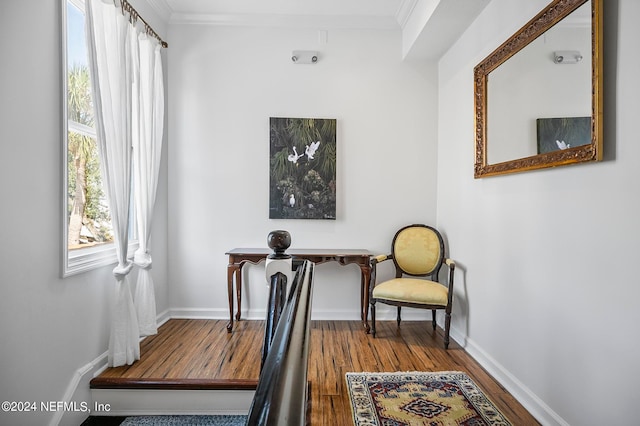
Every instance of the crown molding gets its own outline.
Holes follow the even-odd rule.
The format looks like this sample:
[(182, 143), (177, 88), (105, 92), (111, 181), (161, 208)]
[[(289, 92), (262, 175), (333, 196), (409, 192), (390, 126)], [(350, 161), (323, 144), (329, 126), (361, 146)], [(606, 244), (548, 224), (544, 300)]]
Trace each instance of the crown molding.
[(370, 29), (395, 30), (400, 28), (396, 19), (392, 17), (376, 16), (321, 15), (287, 15), (265, 14), (191, 14), (171, 13), (170, 24), (194, 24), (228, 26), (241, 26), (264, 27), (343, 29)]
[(277, 14), (200, 14), (175, 12), (171, 6), (168, 0), (146, 0), (149, 4), (162, 19), (171, 24), (190, 24), (236, 26), (308, 28), (345, 29), (369, 29), (392, 30), (401, 29), (409, 18), (419, 0), (402, 0), (395, 17), (391, 16), (357, 15), (301, 15)]
[(403, 0), (400, 5), (396, 14), (396, 18), (399, 25), (401, 29), (404, 29), (406, 25), (418, 2), (418, 0)]

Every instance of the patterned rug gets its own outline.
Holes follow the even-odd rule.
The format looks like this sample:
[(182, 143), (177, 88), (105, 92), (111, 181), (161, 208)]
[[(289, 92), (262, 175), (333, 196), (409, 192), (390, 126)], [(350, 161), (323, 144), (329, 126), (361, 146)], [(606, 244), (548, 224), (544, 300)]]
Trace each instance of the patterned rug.
[(510, 422), (505, 417), (464, 372), (403, 372), (399, 373), (347, 373), (346, 378), (355, 426), (368, 425), (401, 426), (399, 425), (462, 425), (471, 426), (490, 425), (511, 426)]

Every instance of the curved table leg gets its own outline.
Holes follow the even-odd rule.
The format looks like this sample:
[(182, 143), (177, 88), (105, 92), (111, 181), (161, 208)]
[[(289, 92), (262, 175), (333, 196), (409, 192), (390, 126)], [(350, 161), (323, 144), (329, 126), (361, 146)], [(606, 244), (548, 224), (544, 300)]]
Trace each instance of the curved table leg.
[(360, 264), (361, 272), (361, 317), (365, 331), (368, 333), (370, 332), (370, 327), (368, 322), (369, 306), (370, 276), (371, 278), (371, 268), (369, 264), (365, 265)]
[(236, 294), (237, 306), (236, 321), (240, 321), (241, 315), (241, 309), (242, 287), (242, 269), (243, 263), (241, 263), (235, 271), (236, 275)]
[(226, 328), (228, 333), (232, 333), (234, 319), (233, 316), (234, 303), (233, 296), (233, 277), (234, 273), (240, 268), (237, 264), (230, 263), (228, 266), (227, 276), (228, 284), (227, 282), (228, 288), (228, 292), (229, 314), (229, 321)]

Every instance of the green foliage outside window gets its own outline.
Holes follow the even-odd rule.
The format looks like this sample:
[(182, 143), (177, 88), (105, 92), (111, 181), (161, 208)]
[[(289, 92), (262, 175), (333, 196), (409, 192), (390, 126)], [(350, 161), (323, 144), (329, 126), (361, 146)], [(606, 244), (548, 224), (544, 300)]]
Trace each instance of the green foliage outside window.
[(94, 123), (89, 74), (87, 66), (73, 66), (68, 73), (68, 118), (70, 125), (67, 142), (67, 162), (68, 175), (67, 180), (68, 212), (68, 244), (69, 250), (99, 243), (111, 242), (113, 238), (111, 230), (109, 210), (105, 200), (100, 173), (99, 157), (96, 141), (92, 130)]

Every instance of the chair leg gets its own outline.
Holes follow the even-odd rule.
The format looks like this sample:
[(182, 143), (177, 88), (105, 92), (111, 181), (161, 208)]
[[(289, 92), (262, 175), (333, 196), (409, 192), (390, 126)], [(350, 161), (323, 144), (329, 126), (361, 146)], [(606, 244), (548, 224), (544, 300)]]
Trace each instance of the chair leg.
[(432, 325), (434, 332), (436, 329), (436, 324), (437, 326), (436, 319), (436, 310), (432, 310)]
[(371, 318), (371, 327), (370, 331), (374, 339), (376, 336), (376, 313), (375, 302), (374, 302), (370, 304)]
[(398, 328), (400, 326), (401, 318), (401, 307), (399, 306), (397, 306), (397, 324)]
[(444, 345), (445, 349), (448, 349), (449, 343), (449, 336), (451, 317), (451, 313), (447, 311), (445, 315), (445, 320), (444, 341)]

